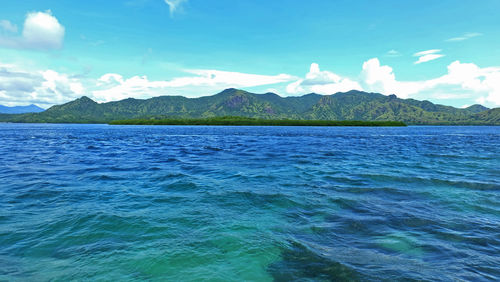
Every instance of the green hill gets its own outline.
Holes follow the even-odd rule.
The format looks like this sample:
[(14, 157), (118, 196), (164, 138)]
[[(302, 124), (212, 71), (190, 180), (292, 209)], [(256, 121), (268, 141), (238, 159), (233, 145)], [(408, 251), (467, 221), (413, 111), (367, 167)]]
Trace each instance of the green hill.
[(490, 109), (488, 108), (478, 104), (474, 104), (476, 105), (472, 105), (464, 109), (472, 113), (477, 113), (482, 112)]
[(272, 93), (256, 94), (236, 89), (227, 89), (215, 95), (197, 98), (188, 98), (180, 96), (162, 96), (144, 100), (131, 98), (119, 101), (98, 104), (86, 96), (65, 104), (54, 106), (41, 113), (35, 113), (12, 115), (0, 115), (0, 121), (9, 122), (83, 123), (108, 123), (115, 120), (137, 119), (208, 118), (227, 116), (236, 116), (263, 119), (323, 120), (401, 121), (407, 124), (491, 124), (500, 125), (499, 113), (500, 108), (490, 110), (480, 105), (474, 105), (465, 109), (460, 109), (412, 99), (401, 99), (393, 95), (386, 96), (381, 94), (358, 91), (352, 91), (330, 95), (309, 94), (298, 97), (281, 97)]

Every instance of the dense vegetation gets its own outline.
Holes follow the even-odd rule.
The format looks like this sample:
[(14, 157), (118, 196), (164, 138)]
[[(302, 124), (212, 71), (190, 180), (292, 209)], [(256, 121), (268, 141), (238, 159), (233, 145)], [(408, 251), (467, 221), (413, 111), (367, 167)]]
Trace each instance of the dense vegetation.
[(406, 126), (403, 122), (389, 121), (342, 121), (320, 120), (283, 120), (261, 119), (243, 117), (227, 116), (225, 117), (204, 118), (194, 119), (139, 119), (112, 121), (110, 124), (116, 125), (214, 125), (249, 126)]
[(0, 115), (0, 122), (91, 123), (107, 123), (117, 120), (142, 119), (201, 119), (228, 116), (237, 116), (251, 118), (271, 120), (331, 120), (396, 121), (400, 121), (409, 124), (493, 124), (500, 125), (500, 109), (488, 109), (480, 105), (476, 105), (463, 109), (434, 104), (428, 101), (421, 101), (410, 99), (401, 99), (393, 95), (388, 96), (380, 94), (357, 91), (352, 91), (330, 95), (309, 94), (299, 97), (281, 97), (273, 93), (255, 94), (235, 89), (227, 89), (216, 95), (197, 98), (189, 98), (178, 96), (163, 96), (143, 100), (131, 98), (119, 101), (99, 104), (87, 97), (83, 97), (65, 104), (54, 106), (43, 112), (15, 115)]

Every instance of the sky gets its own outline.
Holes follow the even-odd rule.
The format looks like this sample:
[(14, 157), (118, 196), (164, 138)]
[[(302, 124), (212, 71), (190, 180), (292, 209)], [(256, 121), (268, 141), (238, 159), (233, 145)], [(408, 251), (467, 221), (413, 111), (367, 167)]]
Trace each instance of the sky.
[(14, 1), (0, 0), (0, 104), (9, 106), (35, 104), (45, 108), (86, 96), (98, 102), (114, 101), (132, 97), (141, 99), (165, 95), (178, 95), (193, 97), (212, 95), (231, 87), (258, 93), (274, 92), (282, 96), (298, 96), (312, 92), (328, 95), (353, 89), (433, 102), (458, 107), (465, 107), (477, 103), (490, 107), (500, 107), (500, 0), (440, 0), (401, 1), (397, 0), (342, 1), (304, 0), (115, 0), (111, 1), (33, 0)]

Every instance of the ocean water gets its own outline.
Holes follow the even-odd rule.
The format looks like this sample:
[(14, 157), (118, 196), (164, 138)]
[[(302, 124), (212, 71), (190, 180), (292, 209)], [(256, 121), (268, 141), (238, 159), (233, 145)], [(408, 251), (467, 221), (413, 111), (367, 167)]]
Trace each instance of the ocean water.
[(0, 281), (130, 280), (217, 281), (274, 281), (459, 280), (500, 280), (500, 127), (408, 127), (404, 128), (332, 127), (227, 127), (0, 124)]

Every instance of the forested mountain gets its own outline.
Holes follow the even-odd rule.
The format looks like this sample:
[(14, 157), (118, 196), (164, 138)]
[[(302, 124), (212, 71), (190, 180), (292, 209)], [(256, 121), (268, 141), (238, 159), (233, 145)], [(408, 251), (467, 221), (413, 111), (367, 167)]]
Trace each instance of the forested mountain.
[(105, 123), (115, 120), (146, 118), (200, 118), (224, 116), (236, 116), (271, 119), (344, 120), (389, 121), (400, 121), (410, 124), (500, 124), (500, 108), (490, 110), (480, 105), (476, 105), (463, 109), (435, 104), (428, 101), (420, 101), (412, 99), (401, 99), (393, 95), (386, 96), (381, 94), (358, 91), (352, 91), (330, 95), (309, 94), (298, 97), (281, 97), (272, 93), (256, 94), (236, 89), (227, 89), (215, 95), (197, 98), (188, 98), (180, 96), (163, 96), (143, 100), (131, 98), (119, 101), (99, 104), (87, 97), (83, 97), (68, 103), (51, 107), (44, 112), (16, 115), (0, 115), (0, 121), (15, 122), (81, 123)]

